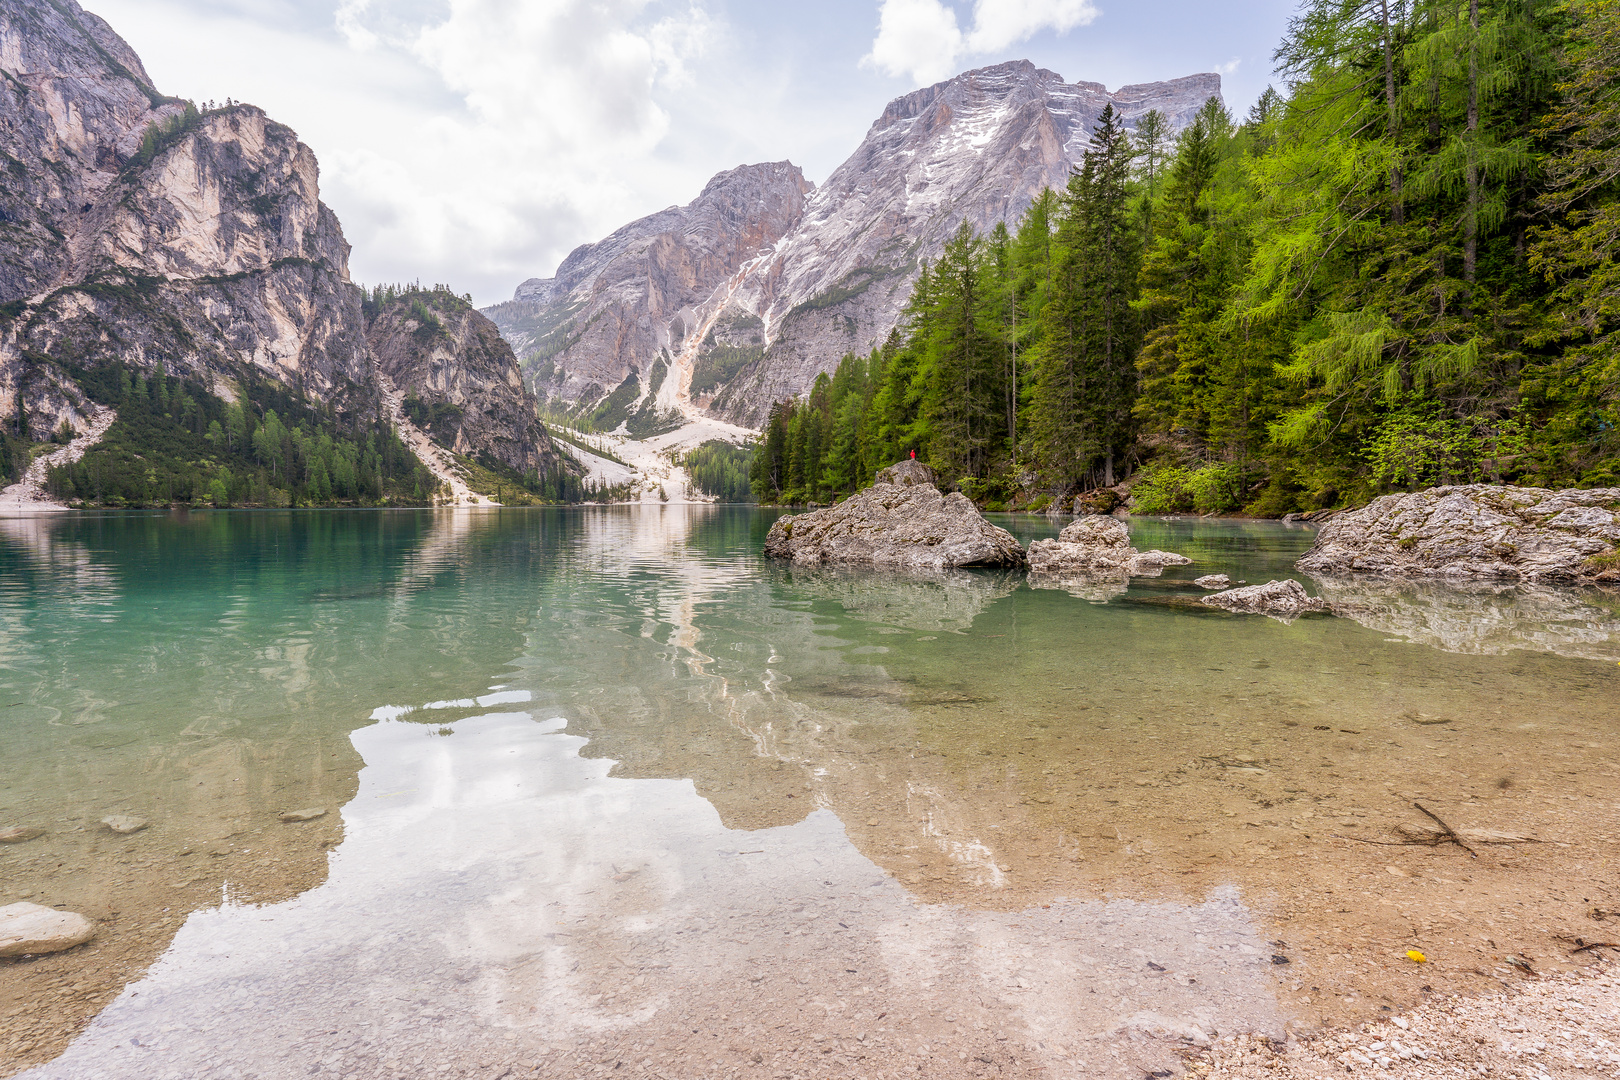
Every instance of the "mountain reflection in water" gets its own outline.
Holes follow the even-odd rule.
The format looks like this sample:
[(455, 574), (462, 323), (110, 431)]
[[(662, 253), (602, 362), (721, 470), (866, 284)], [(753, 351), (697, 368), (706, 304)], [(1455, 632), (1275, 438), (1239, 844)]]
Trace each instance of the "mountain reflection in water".
[[(786, 1059), (815, 1043), (822, 1073), (845, 1076), (925, 1063), (933, 1076), (1043, 1062), (1052, 1075), (1142, 1075), (1205, 1034), (1345, 1019), (1434, 990), (1479, 988), (1472, 927), (1490, 926), (1498, 947), (1537, 948), (1558, 904), (1507, 919), (1528, 875), (1569, 881), (1594, 903), (1616, 902), (1612, 803), (1615, 670), (1604, 600), (1587, 593), (1518, 594), (1338, 583), (1371, 627), (1345, 619), (1194, 618), (1169, 607), (1083, 600), (1000, 571), (930, 576), (787, 569), (757, 556), (771, 511), (672, 506), (530, 511), (81, 517), (0, 531), (5, 685), (23, 704), (0, 720), (18, 753), (0, 763), (5, 823), (94, 821), (114, 809), (153, 817), (153, 828), (124, 839), (62, 825), (0, 862), (0, 895), (85, 909), (106, 927), (91, 948), (0, 969), (0, 1004), (37, 1000), (39, 985), (90, 985), (120, 996), (43, 1076), (390, 1074), (533, 1066), (559, 1077), (622, 1061), (697, 1077)], [(1125, 587), (1124, 599), (1171, 594), (1205, 572), (1256, 582), (1286, 575), (1310, 534), (1263, 523), (1133, 521), (1133, 544), (1187, 553), (1195, 564)], [(1389, 849), (1335, 838), (1392, 839), (1420, 799), (1460, 827), (1507, 830), (1546, 841), (1468, 857), (1453, 848)], [(1448, 630), (1413, 648), (1454, 607), (1486, 602), (1497, 652)], [(1417, 944), (1441, 959), (1423, 971), (1375, 960)], [(335, 812), (309, 825), (281, 825), (276, 811), (326, 802)], [(48, 1017), (59, 1042), (83, 1019), (68, 996)], [(1007, 517), (1021, 539), (1054, 534), (1063, 521)], [(306, 872), (342, 828), (327, 872)], [(97, 961), (133, 942), (123, 967)]]

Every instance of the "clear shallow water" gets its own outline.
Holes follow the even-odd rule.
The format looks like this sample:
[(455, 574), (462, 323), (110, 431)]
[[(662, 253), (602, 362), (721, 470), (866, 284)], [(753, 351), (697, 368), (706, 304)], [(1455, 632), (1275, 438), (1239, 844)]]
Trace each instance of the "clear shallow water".
[[(1612, 881), (1612, 855), (1584, 850), (1613, 830), (1614, 604), (1597, 594), (1329, 583), (1365, 618), (1276, 621), (1194, 613), (1156, 603), (1204, 572), (1262, 581), (1287, 574), (1310, 534), (1260, 522), (1133, 521), (1133, 543), (1188, 553), (1196, 564), (1125, 589), (1029, 588), (1020, 574), (978, 573), (923, 579), (778, 568), (756, 556), (773, 513), (737, 508), (646, 507), (592, 510), (73, 517), (0, 522), (0, 823), (47, 827), (47, 837), (0, 851), (0, 899), (62, 904), (102, 920), (99, 942), (74, 954), (0, 967), (0, 1049), (38, 1061), (57, 1055), (77, 1020), (100, 1016), (42, 1076), (179, 1075), (492, 1075), (517, 1064), (564, 1076), (619, 1061), (696, 1076), (750, 1070), (874, 1074), (926, 1064), (934, 1076), (1044, 1063), (1052, 1075), (1126, 1073), (1167, 1060), (1178, 1033), (1265, 1029), (1418, 991), (1415, 983), (1350, 975), (1334, 957), (1431, 937), (1473, 964), (1459, 926), (1491, 917), (1536, 859), (1570, 861), (1575, 883)], [(1462, 825), (1544, 832), (1549, 843), (1458, 870), (1440, 849), (1386, 852), (1328, 838), (1411, 818), (1411, 797), (1438, 800)], [(95, 825), (110, 812), (151, 818), (147, 831), (118, 838)], [(1026, 541), (1062, 522), (1003, 518)], [(1445, 890), (1449, 925), (1408, 911), (1437, 906), (1426, 890)], [(278, 811), (328, 807), (316, 823), (281, 824)]]

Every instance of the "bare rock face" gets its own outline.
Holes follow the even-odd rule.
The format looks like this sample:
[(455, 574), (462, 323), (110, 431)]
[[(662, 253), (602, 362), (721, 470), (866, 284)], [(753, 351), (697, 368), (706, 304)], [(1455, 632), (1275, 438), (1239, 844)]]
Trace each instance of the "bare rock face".
[[(71, 372), (115, 362), (149, 374), (162, 362), (168, 375), (190, 377), (230, 401), (247, 377), (269, 378), (329, 406), (341, 423), (370, 423), (382, 414), (383, 394), (370, 353), (360, 291), (348, 278), (349, 247), (336, 218), (320, 199), (318, 163), (294, 132), (255, 107), (238, 104), (197, 113), (156, 90), (137, 56), (106, 23), (71, 0), (0, 0), (0, 152), (13, 166), (0, 190), (0, 416), (18, 417), (26, 436), (42, 441), (66, 422), (82, 432), (96, 415)], [(522, 458), (515, 446), (536, 444), (533, 421), (497, 410), (471, 439), (497, 456)], [(483, 397), (498, 399), (510, 386), (504, 372), (491, 372)], [(470, 401), (480, 372), (456, 378)]]
[(89, 941), (95, 935), (95, 926), (89, 919), (77, 913), (60, 911), (32, 903), (20, 902), (0, 907), (0, 957), (11, 957), (59, 952)]
[(118, 360), (130, 367), (192, 377), (231, 399), (231, 383), (247, 368), (293, 386), (349, 415), (375, 415), (378, 396), (369, 372), (358, 291), (347, 279), (348, 246), (334, 215), (320, 202), (316, 158), (292, 131), (245, 104), (187, 116), (181, 102), (158, 94), (133, 51), (100, 19), (67, 0), (49, 5), (0, 0), (0, 150), (25, 167), (21, 180), (0, 192), (0, 304), (11, 305), (0, 314), (0, 413), (20, 413), (30, 437), (43, 439), (63, 421), (86, 428), (89, 410), (66, 369)]
[(717, 176), (693, 204), (652, 215), (568, 256), (553, 277), (520, 285), (512, 302), (487, 310), (516, 348), (537, 388), (571, 403), (595, 403), (637, 375), (636, 391), (646, 398), (655, 365), (665, 356), (670, 369), (657, 397), (666, 405), (687, 404), (745, 426), (760, 427), (774, 402), (801, 396), (848, 352), (865, 353), (888, 337), (911, 294), (922, 261), (934, 259), (963, 220), (982, 230), (1019, 218), (1043, 188), (1063, 189), (1105, 106), (1112, 104), (1129, 128), (1149, 109), (1158, 109), (1178, 131), (1220, 87), (1219, 75), (1208, 74), (1108, 91), (1101, 84), (1066, 80), (1023, 60), (971, 71), (892, 101), (853, 154), (815, 191), (789, 162), (747, 167)]
[(411, 294), (378, 311), (368, 324), (367, 339), (378, 368), (404, 394), (408, 409), (418, 408), (422, 426), (435, 441), (454, 452), (471, 456), (485, 452), (518, 472), (545, 471), (562, 459), (538, 418), (536, 397), (524, 387), (516, 358), (494, 324), (467, 303), (445, 291)]
[(1496, 578), (1546, 582), (1620, 579), (1620, 489), (1554, 490), (1479, 484), (1433, 488), (1414, 493), (1383, 496), (1361, 509), (1337, 514), (1321, 528), (1311, 549), (1297, 561), (1298, 569), (1311, 574), (1372, 573), (1412, 577)]
[(1064, 528), (1056, 540), (1038, 540), (1031, 543), (1028, 553), (1030, 572), (1041, 574), (1092, 574), (1125, 576), (1157, 576), (1165, 566), (1190, 564), (1192, 560), (1178, 554), (1157, 550), (1139, 552), (1130, 545), (1127, 526), (1112, 517), (1093, 515), (1078, 519)]
[(1309, 596), (1301, 582), (1290, 580), (1272, 580), (1264, 584), (1230, 589), (1199, 598), (1202, 604), (1237, 613), (1261, 614), (1287, 622), (1307, 613), (1329, 611), (1328, 604), (1322, 599)]
[[(799, 515), (779, 518), (768, 533), (764, 549), (768, 557), (792, 560), (795, 566), (848, 564), (935, 571), (963, 567), (1022, 567), (1026, 561), (1022, 548), (1011, 534), (987, 522), (970, 500), (956, 491), (943, 496), (931, 483), (913, 482), (909, 484), (880, 482), (834, 506)], [(895, 467), (914, 477), (910, 461)]]
[[(574, 402), (596, 402), (636, 375), (641, 393), (646, 395), (655, 362), (707, 341), (727, 354), (716, 358), (727, 378), (741, 360), (763, 353), (763, 328), (757, 318), (711, 320), (700, 330), (696, 308), (782, 238), (798, 221), (811, 186), (798, 167), (786, 161), (744, 166), (716, 175), (695, 200), (683, 207), (672, 207), (626, 225), (598, 243), (581, 246), (564, 259), (553, 277), (527, 280), (517, 288), (512, 301), (485, 310), (516, 350), (534, 387), (548, 398)], [(718, 384), (711, 380), (693, 389), (700, 400), (712, 395)], [(689, 383), (693, 373), (689, 365), (682, 374)], [(666, 397), (681, 388), (671, 384)]]

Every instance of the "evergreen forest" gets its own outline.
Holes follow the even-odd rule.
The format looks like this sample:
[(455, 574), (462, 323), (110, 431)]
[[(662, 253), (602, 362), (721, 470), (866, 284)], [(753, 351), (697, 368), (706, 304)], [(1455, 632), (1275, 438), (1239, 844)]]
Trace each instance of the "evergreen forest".
[(65, 502), (120, 507), (145, 507), (205, 503), (215, 506), (428, 505), (440, 483), (384, 423), (346, 429), (323, 407), (311, 405), (277, 382), (251, 379), (242, 386), (242, 401), (228, 403), (192, 380), (168, 377), (161, 363), (150, 378), (120, 363), (75, 371), (76, 378), (95, 401), (118, 409), (118, 418), (103, 438), (77, 462), (48, 471), (46, 491)]
[(1563, 486), (1620, 486), (1617, 331), (1620, 314), (1620, 3), (1597, 0), (1307, 0), (1274, 57), (1285, 84), (1236, 118), (1213, 98), (1174, 139), (1163, 117), (1149, 112), (1130, 130), (1108, 109), (1064, 191), (1044, 191), (1015, 225), (980, 234), (965, 225), (923, 271), (901, 324), (882, 347), (821, 376), (805, 400), (777, 404), (753, 455), (749, 482), (761, 502), (827, 502), (870, 483), (876, 470), (914, 451), (952, 485), (989, 508), (1034, 508), (1131, 479), (1136, 511), (1277, 514), (1364, 501), (1381, 492), (1481, 481)]

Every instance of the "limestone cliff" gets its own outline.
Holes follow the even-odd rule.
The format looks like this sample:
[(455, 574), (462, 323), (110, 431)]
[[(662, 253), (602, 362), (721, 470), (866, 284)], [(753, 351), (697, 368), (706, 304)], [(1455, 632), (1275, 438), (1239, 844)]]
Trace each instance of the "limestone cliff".
[[(714, 218), (691, 214), (729, 174), (722, 174), (691, 207), (655, 214), (567, 257), (554, 278), (524, 282), (513, 302), (489, 310), (548, 393), (570, 402), (595, 402), (633, 371), (647, 371), (664, 354), (671, 368), (662, 396), (667, 402), (757, 428), (774, 401), (801, 395), (848, 351), (865, 352), (886, 338), (909, 298), (922, 261), (935, 258), (963, 220), (985, 230), (1002, 220), (1015, 222), (1043, 187), (1061, 188), (1083, 154), (1097, 119), (1110, 103), (1130, 128), (1149, 109), (1158, 109), (1178, 131), (1220, 87), (1219, 75), (1208, 74), (1108, 91), (1099, 83), (1067, 82), (1057, 74), (1021, 60), (973, 71), (891, 101), (852, 156), (799, 204), (780, 186), (754, 185), (751, 215), (773, 228), (715, 230)], [(682, 277), (678, 309), (666, 296), (652, 238), (679, 234), (679, 245), (704, 249), (717, 273)], [(610, 252), (625, 257), (623, 280), (636, 279), (635, 289), (612, 289), (613, 274), (587, 271)], [(807, 191), (796, 169), (783, 163), (795, 184)]]
[(412, 293), (383, 306), (370, 319), (366, 337), (380, 373), (394, 385), (405, 390), (405, 410), (436, 442), (457, 453), (474, 456), (485, 453), (520, 473), (546, 470), (559, 460), (537, 416), (535, 396), (524, 388), (515, 355), (494, 324), (465, 301), (444, 291)]
[[(0, 191), (0, 416), (28, 438), (44, 439), (65, 421), (82, 430), (92, 412), (74, 374), (114, 364), (191, 379), (224, 400), (236, 401), (244, 385), (267, 377), (323, 407), (341, 427), (373, 424), (385, 416), (383, 393), (368, 346), (360, 289), (348, 280), (349, 248), (336, 217), (321, 201), (316, 157), (291, 131), (248, 104), (203, 110), (158, 93), (135, 54), (105, 23), (70, 0), (0, 0), (0, 148), (9, 177)], [(492, 418), (479, 432), (501, 456), (525, 460), (556, 453), (537, 424), (516, 418), (505, 430)], [(472, 398), (471, 382), (484, 378), (496, 396), (517, 376), (480, 356), (478, 371), (452, 380)]]
[(799, 220), (810, 188), (797, 165), (781, 162), (742, 166), (715, 176), (694, 201), (634, 221), (598, 243), (580, 246), (564, 260), (553, 277), (524, 281), (511, 301), (486, 310), (525, 360), (526, 372), (541, 395), (571, 402), (596, 402), (634, 377), (652, 393), (657, 362), (673, 353), (697, 330), (696, 308), (733, 282), (741, 271), (771, 249)]

